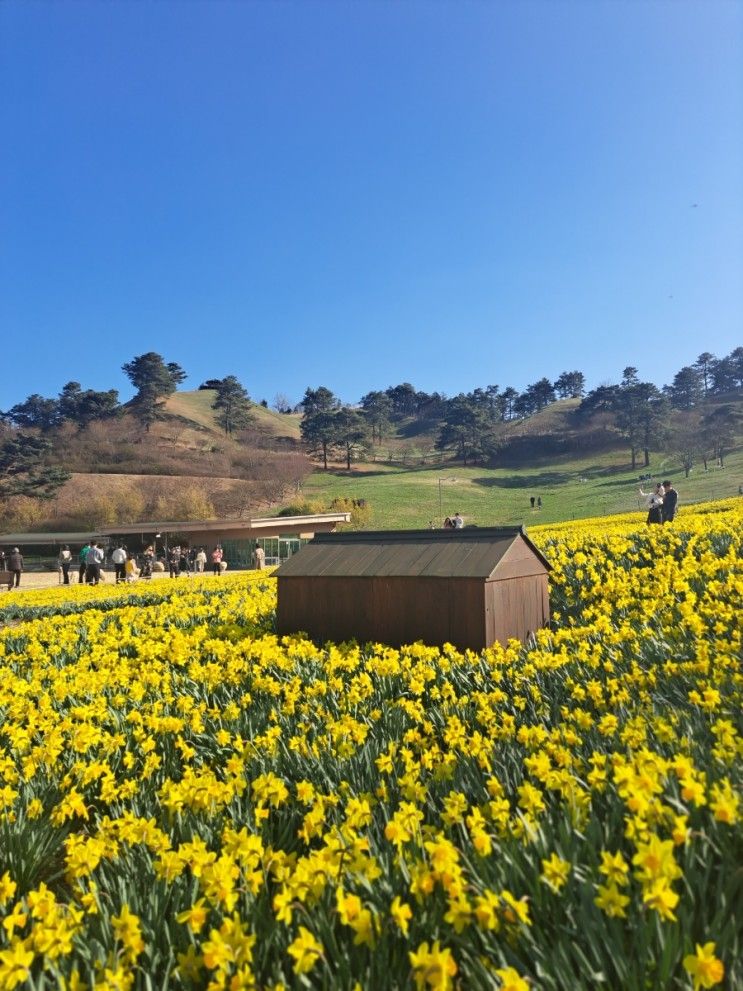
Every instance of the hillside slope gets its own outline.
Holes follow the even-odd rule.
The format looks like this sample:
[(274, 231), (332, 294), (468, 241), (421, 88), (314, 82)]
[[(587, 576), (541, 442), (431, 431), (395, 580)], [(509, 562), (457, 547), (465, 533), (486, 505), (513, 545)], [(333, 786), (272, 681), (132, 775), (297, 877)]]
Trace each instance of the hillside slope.
[[(212, 405), (216, 397), (216, 390), (185, 390), (176, 392), (167, 399), (164, 406), (167, 413), (223, 437), (223, 432), (217, 423)], [(301, 417), (297, 414), (282, 414), (256, 403), (250, 410), (256, 426), (270, 436), (299, 440)]]

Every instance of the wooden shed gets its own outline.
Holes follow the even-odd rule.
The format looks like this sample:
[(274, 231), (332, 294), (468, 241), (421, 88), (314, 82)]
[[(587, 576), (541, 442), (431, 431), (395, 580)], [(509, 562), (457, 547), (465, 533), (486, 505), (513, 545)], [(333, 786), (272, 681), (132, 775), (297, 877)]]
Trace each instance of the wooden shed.
[(521, 527), (436, 530), (350, 532), (319, 534), (278, 569), (277, 632), (281, 635), (303, 631), (316, 641), (374, 641), (394, 646), (421, 641), (431, 646), (450, 642), (460, 649), (482, 650), (496, 641), (504, 643), (512, 637), (524, 641), (531, 633), (549, 623), (548, 563)]

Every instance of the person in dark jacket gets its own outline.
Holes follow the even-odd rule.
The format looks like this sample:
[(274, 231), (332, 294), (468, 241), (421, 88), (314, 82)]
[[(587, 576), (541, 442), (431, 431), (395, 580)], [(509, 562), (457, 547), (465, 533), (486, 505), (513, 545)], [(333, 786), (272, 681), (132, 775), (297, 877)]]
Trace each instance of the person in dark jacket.
[(664, 496), (663, 494), (662, 517), (662, 522), (664, 523), (673, 521), (676, 513), (678, 500), (678, 492), (674, 489), (671, 481), (667, 480), (663, 482)]
[(17, 589), (20, 584), (20, 576), (24, 569), (24, 564), (23, 557), (18, 547), (14, 547), (10, 555), (8, 563), (9, 565), (9, 570), (14, 574), (14, 585)]

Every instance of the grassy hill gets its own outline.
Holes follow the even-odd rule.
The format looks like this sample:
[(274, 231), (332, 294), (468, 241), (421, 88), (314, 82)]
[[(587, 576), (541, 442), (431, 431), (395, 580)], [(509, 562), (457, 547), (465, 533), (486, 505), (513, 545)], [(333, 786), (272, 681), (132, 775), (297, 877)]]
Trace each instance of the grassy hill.
[[(640, 476), (649, 473), (653, 480), (674, 479), (682, 504), (736, 496), (743, 485), (743, 437), (726, 459), (725, 469), (696, 467), (686, 479), (677, 455), (653, 452), (651, 467), (631, 470), (627, 448), (607, 413), (588, 418), (576, 414), (579, 400), (562, 400), (524, 420), (499, 425), (498, 466), (464, 465), (436, 448), (437, 423), (413, 418), (400, 421), (348, 471), (338, 463), (327, 472), (310, 464), (300, 444), (300, 416), (253, 406), (254, 423), (237, 437), (227, 437), (214, 420), (214, 390), (176, 391), (165, 403), (166, 417), (145, 432), (129, 414), (95, 423), (80, 432), (69, 424), (56, 438), (67, 468), (75, 474), (51, 504), (27, 499), (0, 508), (0, 528), (8, 530), (69, 528), (146, 519), (196, 519), (276, 513), (289, 503), (305, 503), (320, 511), (336, 499), (367, 501), (364, 525), (381, 528), (440, 526), (444, 516), (460, 511), (469, 524), (483, 525), (549, 522), (635, 510), (644, 505), (637, 492)], [(542, 511), (531, 510), (530, 497), (542, 499)]]
[[(165, 409), (170, 415), (209, 431), (223, 435), (215, 419), (215, 411), (211, 408), (216, 396), (215, 390), (177, 391), (166, 400)], [(256, 426), (271, 436), (288, 438), (299, 441), (301, 417), (297, 414), (282, 414), (256, 403), (251, 410)]]

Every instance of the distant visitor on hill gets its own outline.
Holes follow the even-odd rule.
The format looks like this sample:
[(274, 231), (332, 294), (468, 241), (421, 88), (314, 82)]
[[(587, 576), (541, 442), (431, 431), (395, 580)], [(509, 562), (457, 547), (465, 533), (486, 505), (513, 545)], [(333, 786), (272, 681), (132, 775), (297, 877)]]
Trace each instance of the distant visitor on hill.
[(535, 497), (533, 496), (530, 497), (530, 502), (532, 510), (534, 510), (535, 506)]
[(662, 523), (673, 521), (676, 513), (678, 498), (678, 492), (674, 489), (671, 481), (667, 480), (663, 482)]

